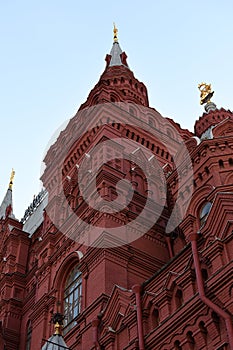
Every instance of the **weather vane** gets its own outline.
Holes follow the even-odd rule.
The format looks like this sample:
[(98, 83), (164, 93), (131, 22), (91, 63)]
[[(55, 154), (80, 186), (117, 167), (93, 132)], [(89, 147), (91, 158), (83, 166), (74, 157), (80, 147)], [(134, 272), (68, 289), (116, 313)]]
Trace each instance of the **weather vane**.
[(12, 169), (11, 176), (10, 175), (9, 189), (12, 190), (14, 177), (15, 176), (15, 172), (14, 169)]
[(211, 88), (211, 84), (207, 84), (203, 82), (199, 84), (198, 87), (201, 93), (200, 94), (200, 103), (201, 105), (212, 102), (210, 101), (214, 93)]
[(114, 42), (118, 42), (118, 29), (116, 27), (115, 23), (113, 23), (114, 27), (113, 31), (114, 35)]

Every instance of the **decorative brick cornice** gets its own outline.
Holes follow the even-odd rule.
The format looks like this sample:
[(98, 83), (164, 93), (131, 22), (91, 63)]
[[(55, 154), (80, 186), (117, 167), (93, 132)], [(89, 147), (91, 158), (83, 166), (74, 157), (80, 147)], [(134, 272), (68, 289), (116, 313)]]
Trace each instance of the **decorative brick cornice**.
[(212, 110), (208, 113), (203, 113), (203, 115), (196, 121), (194, 129), (195, 129), (195, 134), (199, 137), (211, 126), (213, 126), (219, 123), (223, 120), (228, 118), (232, 118), (233, 120), (233, 114), (230, 110), (226, 110), (224, 108)]

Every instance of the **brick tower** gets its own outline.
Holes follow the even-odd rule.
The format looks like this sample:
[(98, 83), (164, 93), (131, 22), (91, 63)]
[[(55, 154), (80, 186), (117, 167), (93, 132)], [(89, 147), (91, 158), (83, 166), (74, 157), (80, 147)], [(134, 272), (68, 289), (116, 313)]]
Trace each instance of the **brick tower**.
[(112, 50), (106, 57), (106, 67), (99, 80), (77, 112), (49, 149), (45, 157), (45, 170), (42, 176), (44, 188), (33, 200), (20, 222), (13, 215), (12, 195), (13, 173), (4, 199), (0, 207), (0, 350), (171, 350), (175, 349), (218, 350), (233, 350), (232, 302), (233, 290), (232, 274), (233, 262), (232, 212), (233, 122), (233, 112), (217, 107), (211, 100), (213, 93), (210, 85), (200, 83), (201, 103), (205, 105), (205, 111), (196, 123), (194, 133), (183, 129), (171, 119), (164, 118), (149, 104), (146, 86), (136, 79), (127, 62), (127, 57), (120, 47), (115, 26)]

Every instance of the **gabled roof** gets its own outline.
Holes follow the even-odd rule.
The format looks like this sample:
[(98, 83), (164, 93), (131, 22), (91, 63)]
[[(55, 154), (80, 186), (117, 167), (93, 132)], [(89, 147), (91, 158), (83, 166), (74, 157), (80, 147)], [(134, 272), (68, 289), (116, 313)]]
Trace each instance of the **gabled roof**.
[(132, 310), (132, 298), (133, 294), (131, 290), (129, 290), (122, 288), (118, 286), (115, 286), (113, 290), (110, 298), (105, 310), (103, 318), (103, 320), (107, 322), (105, 323), (111, 325), (111, 330), (114, 331), (118, 330), (120, 328), (122, 321), (123, 318), (130, 313), (130, 310)]
[[(232, 214), (233, 192), (218, 192), (215, 197), (210, 211), (205, 222), (201, 230), (202, 234), (207, 238), (208, 237), (212, 240), (217, 239), (224, 240), (227, 236), (232, 234)], [(210, 241), (206, 238), (206, 244)], [(212, 229), (215, 228), (215, 230)]]

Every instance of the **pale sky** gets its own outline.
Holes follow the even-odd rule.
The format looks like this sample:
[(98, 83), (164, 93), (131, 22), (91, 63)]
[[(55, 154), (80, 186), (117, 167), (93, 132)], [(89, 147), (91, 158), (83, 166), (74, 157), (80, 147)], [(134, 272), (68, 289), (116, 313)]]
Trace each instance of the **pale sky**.
[(44, 151), (56, 129), (69, 118), (73, 116), (99, 78), (105, 67), (105, 55), (110, 52), (112, 44), (112, 23), (116, 22), (119, 32), (119, 40), (122, 50), (128, 54), (128, 63), (135, 76), (147, 86), (149, 95), (150, 105), (155, 108), (164, 116), (172, 118), (184, 128), (189, 128), (192, 132), (195, 121), (203, 112), (203, 107), (199, 105), (199, 91), (196, 85), (203, 81), (211, 83), (215, 92), (213, 100), (219, 108), (233, 109), (232, 93), (233, 71), (232, 67), (233, 57), (233, 4), (232, 0), (182, 1), (168, 0), (100, 1), (56, 0), (14, 0), (6, 1), (0, 0), (0, 85), (1, 127), (0, 148), (1, 152), (0, 179), (0, 202), (6, 192), (12, 167), (16, 172), (13, 194), (15, 216), (20, 219), (33, 198), (41, 189), (40, 172)]

